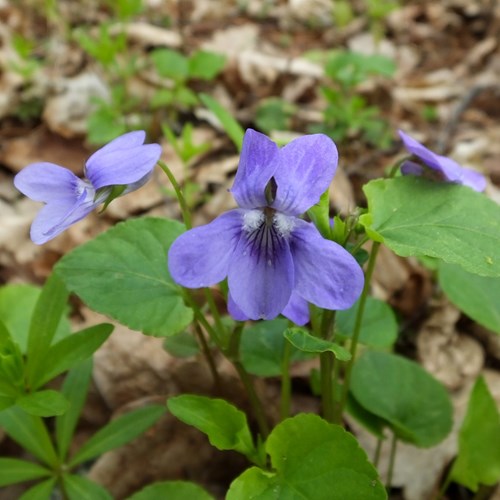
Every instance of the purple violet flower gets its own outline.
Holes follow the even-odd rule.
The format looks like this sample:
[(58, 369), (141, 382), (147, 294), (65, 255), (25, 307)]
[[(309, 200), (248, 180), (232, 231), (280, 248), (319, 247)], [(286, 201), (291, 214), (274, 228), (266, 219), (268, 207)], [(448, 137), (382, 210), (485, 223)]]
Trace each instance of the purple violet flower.
[(43, 162), (30, 164), (17, 174), (14, 179), (14, 184), (19, 191), (33, 200), (46, 203), (33, 221), (30, 232), (30, 236), (33, 242), (40, 245), (52, 239), (73, 224), (82, 219), (98, 206), (108, 200), (115, 186), (125, 186), (121, 195), (134, 191), (143, 185), (151, 176), (153, 169), (161, 154), (161, 147), (157, 144), (144, 145), (145, 131), (135, 131), (120, 136), (90, 156), (85, 165), (85, 179), (80, 179), (69, 170), (53, 163)]
[(314, 225), (298, 217), (319, 201), (321, 195), (329, 186), (336, 170), (338, 158), (337, 148), (331, 139), (321, 134), (305, 136), (294, 140), (281, 149), (265, 135), (250, 129), (245, 133), (239, 166), (231, 191), (240, 208), (228, 211), (206, 225), (189, 230), (178, 238), (170, 248), (168, 259), (170, 273), (175, 281), (188, 288), (208, 287), (228, 278), (228, 310), (236, 320), (254, 319), (272, 319), (281, 313), (297, 324), (305, 324), (309, 319), (308, 301), (322, 308), (335, 310), (350, 308), (360, 295), (364, 281), (363, 272), (351, 254), (335, 242), (323, 238)]
[[(398, 133), (408, 151), (436, 173), (444, 181), (466, 185), (479, 192), (484, 191), (486, 184), (486, 180), (484, 176), (478, 172), (461, 166), (453, 160), (447, 157), (436, 154), (399, 129)], [(425, 174), (425, 167), (419, 163), (409, 160), (402, 165), (401, 169), (402, 175), (421, 175)]]

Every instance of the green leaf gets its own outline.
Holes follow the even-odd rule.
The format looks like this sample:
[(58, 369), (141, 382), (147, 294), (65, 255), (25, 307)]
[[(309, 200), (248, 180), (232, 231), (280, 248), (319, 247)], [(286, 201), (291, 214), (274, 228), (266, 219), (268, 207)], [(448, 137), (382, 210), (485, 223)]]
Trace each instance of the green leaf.
[(351, 359), (351, 355), (349, 351), (343, 347), (333, 342), (316, 337), (312, 335), (302, 328), (289, 328), (284, 332), (284, 336), (293, 346), (302, 351), (312, 353), (332, 352), (335, 356), (335, 357), (341, 361), (347, 361)]
[[(12, 338), (19, 346), (23, 354), (26, 353), (30, 323), (34, 309), (41, 292), (41, 288), (36, 286), (21, 284), (11, 284), (0, 287), (0, 317), (5, 326), (11, 334)], [(70, 327), (66, 316), (63, 316), (55, 334), (54, 340), (62, 338), (70, 333)]]
[(490, 393), (483, 377), (479, 377), (475, 384), (470, 396), (466, 415), (459, 432), (459, 444), (458, 457), (454, 463), (450, 474), (452, 480), (461, 484), (477, 493), (480, 484), (491, 486), (495, 485), (500, 479), (500, 448), (498, 444), (500, 433), (500, 416), (495, 401)]
[(63, 482), (65, 490), (69, 500), (112, 500), (113, 497), (110, 494), (104, 487), (84, 477), (71, 474), (63, 474)]
[(164, 406), (154, 405), (137, 409), (119, 417), (112, 421), (102, 428), (86, 442), (83, 445), (75, 454), (69, 462), (71, 467), (93, 458), (101, 454), (130, 442), (141, 434), (154, 424), (165, 412)]
[(27, 413), (37, 416), (43, 417), (47, 417), (64, 414), (69, 409), (69, 401), (61, 394), (54, 390), (43, 390), (17, 398), (16, 401), (16, 405), (23, 409)]
[(35, 386), (37, 381), (36, 376), (40, 372), (43, 365), (47, 363), (47, 354), (60, 322), (66, 309), (68, 296), (68, 291), (59, 277), (54, 272), (46, 282), (43, 288), (34, 310), (30, 325), (27, 348), (26, 374), (29, 386)]
[(402, 176), (397, 178), (371, 181), (363, 187), (368, 200), (369, 213), (360, 218), (371, 238), (381, 241), (400, 256), (428, 256), (438, 258), (448, 263), (460, 265), (469, 272), (485, 276), (500, 276), (500, 206), (485, 196), (465, 186), (450, 183), (438, 182), (411, 176)]
[(184, 305), (181, 288), (175, 284), (169, 274), (166, 259), (170, 245), (184, 230), (183, 225), (173, 220), (146, 217), (131, 220), (118, 224), (93, 240), (77, 248), (62, 258), (56, 266), (56, 272), (61, 275), (70, 290), (78, 295), (93, 310), (107, 315), (131, 328), (150, 335), (161, 336), (171, 335), (181, 331), (192, 321), (192, 310)]
[(227, 495), (227, 500), (253, 499), (258, 500), (276, 499), (297, 500), (311, 499), (320, 500), (356, 500), (383, 499), (387, 498), (384, 489), (378, 480), (376, 470), (369, 462), (364, 451), (360, 448), (354, 437), (339, 426), (330, 424), (318, 416), (311, 414), (302, 414), (285, 420), (273, 429), (266, 443), (266, 450), (271, 458), (273, 472), (264, 471), (256, 467), (248, 469), (232, 483)]
[(160, 48), (151, 52), (150, 56), (157, 72), (160, 76), (182, 82), (188, 78), (189, 67), (187, 58), (175, 50), (164, 48)]
[(3, 396), (4, 395), (0, 396), (0, 411), (1, 411), (10, 407), (14, 405), (15, 403), (15, 397)]
[(196, 78), (206, 80), (212, 80), (221, 72), (224, 67), (227, 58), (224, 55), (201, 50), (192, 54), (189, 59), (189, 78)]
[(186, 424), (193, 426), (207, 435), (211, 444), (220, 450), (235, 450), (249, 457), (254, 457), (256, 452), (245, 414), (224, 400), (192, 395), (181, 395), (167, 399), (167, 406), (169, 411)]
[(26, 491), (19, 497), (19, 500), (51, 500), (53, 491), (55, 487), (56, 483), (56, 478), (52, 478), (37, 484)]
[(231, 139), (237, 148), (239, 152), (241, 152), (243, 140), (244, 132), (243, 128), (241, 126), (223, 106), (213, 98), (207, 94), (201, 93), (199, 97), (203, 103), (216, 117), (225, 131)]
[(240, 354), (242, 363), (245, 369), (251, 374), (264, 377), (279, 376), (282, 372), (282, 362), (285, 344), (283, 333), (287, 327), (289, 321), (282, 319), (276, 319), (270, 321), (258, 322), (250, 327), (244, 329), (242, 333), (240, 348)]
[(28, 481), (48, 476), (52, 473), (50, 470), (35, 463), (24, 460), (9, 458), (0, 458), (0, 486), (5, 486), (21, 482)]
[(30, 415), (17, 406), (13, 406), (0, 412), (0, 425), (11, 438), (36, 457), (46, 464), (55, 467), (58, 463), (58, 458), (45, 425), (40, 417)]
[(351, 389), (354, 397), (366, 410), (386, 420), (399, 439), (420, 447), (430, 447), (436, 445), (448, 435), (452, 426), (452, 408), (449, 396), (443, 386), (418, 364), (405, 358), (384, 352), (367, 351), (355, 362), (352, 374)]
[[(384, 432), (384, 428), (388, 426), (388, 422), (368, 411), (362, 406), (357, 401), (351, 394), (349, 394), (347, 400), (346, 410), (349, 414), (352, 417), (361, 425), (379, 439), (383, 440), (385, 439)], [(320, 389), (317, 393), (320, 394)]]
[[(366, 300), (364, 312), (361, 327), (359, 341), (364, 344), (374, 347), (389, 347), (393, 345), (397, 338), (398, 332), (398, 327), (394, 313), (392, 309), (387, 303), (369, 296)], [(359, 300), (350, 309), (336, 312), (336, 325), (337, 333), (348, 338), (352, 338), (359, 304)]]
[(114, 325), (103, 323), (85, 329), (79, 332), (72, 334), (51, 347), (47, 355), (51, 362), (42, 367), (41, 372), (37, 378), (36, 388), (55, 378), (56, 376), (82, 361), (90, 357), (106, 340), (113, 331)]
[(177, 500), (184, 500), (188, 499), (193, 500), (215, 500), (214, 497), (209, 494), (202, 488), (196, 484), (184, 481), (165, 481), (152, 484), (135, 493), (129, 497), (127, 497), (127, 500), (156, 500), (160, 499)]
[(200, 351), (198, 343), (191, 333), (185, 331), (173, 336), (164, 339), (163, 346), (166, 351), (173, 356), (180, 358), (185, 358), (197, 355)]
[(57, 446), (61, 460), (65, 460), (79, 417), (86, 399), (87, 393), (91, 378), (93, 364), (91, 357), (71, 369), (65, 379), (62, 389), (62, 394), (70, 401), (70, 406), (68, 411), (55, 419), (55, 437)]
[(439, 283), (450, 300), (456, 306), (470, 317), (490, 330), (500, 333), (500, 278), (487, 277), (479, 276), (475, 274), (468, 273), (458, 266), (447, 264), (440, 262), (438, 269)]

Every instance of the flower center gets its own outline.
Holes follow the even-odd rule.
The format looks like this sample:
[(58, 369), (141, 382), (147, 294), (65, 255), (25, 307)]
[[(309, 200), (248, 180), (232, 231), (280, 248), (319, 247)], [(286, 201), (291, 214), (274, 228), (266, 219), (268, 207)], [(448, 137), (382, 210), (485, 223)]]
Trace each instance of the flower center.
[(281, 237), (286, 238), (291, 234), (295, 226), (295, 217), (283, 214), (270, 207), (266, 207), (263, 209), (255, 209), (246, 211), (243, 217), (243, 230), (249, 234), (255, 231), (271, 230)]

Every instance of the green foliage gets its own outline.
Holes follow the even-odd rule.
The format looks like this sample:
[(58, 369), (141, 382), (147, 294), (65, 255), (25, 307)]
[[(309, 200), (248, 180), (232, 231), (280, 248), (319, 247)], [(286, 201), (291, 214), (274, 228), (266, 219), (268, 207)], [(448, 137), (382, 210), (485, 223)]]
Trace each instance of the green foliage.
[(244, 133), (244, 131), (240, 124), (235, 120), (228, 110), (227, 110), (218, 102), (213, 98), (207, 94), (202, 93), (198, 96), (203, 103), (216, 117), (227, 134), (235, 145), (238, 151), (241, 152)]
[(45, 384), (81, 361), (89, 358), (107, 338), (113, 329), (111, 325), (98, 325), (74, 334), (70, 335), (66, 316), (68, 292), (61, 281), (53, 275), (47, 281), (42, 291), (35, 287), (23, 285), (9, 285), (0, 289), (0, 315), (5, 321), (0, 320), (0, 409), (5, 409), (14, 405), (26, 412), (36, 416), (51, 416), (63, 414), (68, 408), (68, 402), (63, 395), (53, 390), (40, 390)]
[(178, 221), (150, 217), (130, 220), (119, 224), (64, 256), (58, 263), (55, 268), (70, 290), (75, 293), (93, 309), (109, 316), (131, 328), (149, 335), (166, 336), (181, 332), (192, 321), (192, 310), (184, 305), (182, 289), (174, 283), (169, 274), (166, 259), (170, 245), (185, 229)]
[(459, 445), (458, 456), (450, 472), (450, 478), (475, 492), (479, 490), (479, 485), (485, 485), (494, 486), (500, 479), (500, 448), (497, 443), (500, 435), (500, 415), (495, 401), (490, 393), (483, 377), (479, 377), (475, 384), (470, 396), (466, 415), (459, 432)]
[(17, 406), (13, 406), (0, 412), (0, 425), (11, 438), (43, 463), (51, 467), (52, 469), (57, 467), (59, 462), (56, 451), (53, 445), (48, 431), (41, 418), (37, 416), (30, 415)]
[(274, 131), (282, 131), (289, 130), (291, 125), (291, 119), (298, 109), (295, 105), (283, 99), (276, 97), (271, 97), (261, 101), (256, 111), (255, 121), (258, 128), (268, 134)]
[(84, 405), (90, 383), (93, 363), (91, 357), (75, 366), (68, 374), (64, 382), (62, 389), (62, 393), (69, 402), (71, 407), (62, 415), (55, 417), (55, 441), (59, 457), (61, 461), (65, 461), (79, 417)]
[(351, 357), (349, 351), (337, 343), (319, 338), (312, 335), (302, 328), (289, 328), (284, 332), (284, 336), (293, 346), (302, 351), (309, 353), (315, 353), (332, 352), (336, 358), (342, 361), (348, 361)]
[(112, 496), (100, 485), (84, 477), (72, 474), (65, 473), (62, 478), (65, 492), (70, 500), (112, 500)]
[(163, 406), (152, 405), (137, 409), (116, 418), (103, 427), (80, 447), (78, 451), (72, 456), (69, 462), (69, 466), (73, 467), (86, 461), (94, 458), (106, 452), (123, 445), (131, 441), (137, 437), (150, 427), (164, 414), (165, 410)]
[(311, 132), (322, 132), (331, 136), (334, 140), (342, 141), (354, 136), (361, 136), (372, 144), (381, 147), (387, 147), (390, 143), (391, 137), (386, 123), (380, 116), (380, 111), (378, 107), (368, 105), (365, 99), (355, 92), (358, 85), (371, 76), (377, 75), (385, 77), (391, 77), (395, 70), (395, 64), (391, 59), (380, 55), (369, 55), (348, 51), (332, 51), (327, 56), (325, 64), (325, 72), (331, 83), (320, 88), (328, 103), (325, 110), (322, 123), (311, 127)]
[(5, 486), (21, 482), (33, 480), (48, 476), (51, 474), (50, 470), (37, 464), (25, 460), (10, 458), (0, 458), (0, 486)]
[(440, 261), (438, 275), (439, 283), (451, 302), (471, 318), (490, 330), (500, 334), (500, 278), (479, 276), (468, 272), (456, 265), (446, 264)]
[(100, 63), (105, 67), (109, 67), (116, 63), (117, 56), (125, 51), (126, 45), (126, 38), (124, 32), (111, 33), (111, 25), (108, 23), (102, 23), (99, 27), (97, 36), (89, 33), (82, 29), (75, 30), (73, 37), (82, 48), (86, 52), (94, 59)]
[[(283, 374), (283, 359), (286, 341), (284, 335), (285, 330), (287, 329), (288, 321), (283, 319), (277, 319), (269, 321), (256, 323), (249, 327), (244, 329), (242, 333), (240, 348), (240, 353), (242, 364), (249, 373), (259, 376), (266, 377), (279, 376)], [(295, 348), (291, 349), (290, 358), (292, 362), (298, 360), (310, 357), (305, 355)]]
[(247, 470), (233, 481), (227, 495), (227, 500), (237, 500), (248, 498), (259, 500), (275, 498), (284, 498), (291, 500), (310, 498), (317, 500), (338, 500), (383, 499), (387, 498), (384, 489), (378, 480), (375, 468), (369, 463), (365, 453), (359, 446), (354, 437), (339, 426), (333, 425), (312, 414), (302, 414), (285, 420), (273, 429), (265, 444), (265, 448), (270, 457), (272, 467), (271, 471), (253, 467)]
[(18, 57), (16, 60), (10, 60), (9, 63), (10, 68), (20, 75), (24, 79), (29, 81), (33, 79), (35, 75), (42, 65), (38, 59), (33, 54), (35, 47), (35, 42), (16, 33), (14, 33), (12, 37), (12, 46)]
[(51, 390), (44, 390), (18, 397), (15, 402), (17, 406), (24, 410), (27, 413), (37, 416), (46, 417), (64, 414), (69, 409), (69, 403), (65, 397), (57, 391)]
[(367, 351), (358, 359), (353, 368), (351, 385), (352, 395), (364, 409), (385, 420), (399, 439), (420, 447), (431, 447), (442, 441), (450, 432), (452, 424), (452, 405), (444, 387), (418, 364), (399, 356), (383, 352)]
[[(359, 341), (364, 344), (374, 347), (384, 348), (392, 346), (397, 339), (398, 331), (398, 327), (394, 313), (390, 306), (385, 302), (368, 296), (366, 300), (361, 326)], [(336, 330), (339, 335), (346, 338), (352, 338), (359, 304), (359, 300), (350, 309), (342, 311), (338, 311), (336, 315)]]
[(154, 50), (151, 54), (151, 59), (155, 69), (159, 76), (171, 80), (172, 86), (158, 90), (152, 98), (151, 105), (155, 108), (166, 106), (189, 109), (198, 103), (198, 99), (196, 95), (188, 86), (190, 80), (200, 80), (211, 81), (218, 75), (225, 65), (225, 56), (204, 51), (197, 51), (188, 57), (173, 49), (161, 48)]
[(500, 259), (497, 254), (500, 243), (500, 206), (485, 196), (465, 186), (447, 183), (442, 183), (411, 176), (405, 176), (392, 179), (372, 181), (365, 185), (364, 191), (368, 199), (369, 213), (362, 216), (359, 221), (365, 226), (368, 235), (373, 239), (382, 242), (400, 256), (428, 256), (440, 259), (447, 263), (459, 265), (469, 272), (480, 275), (493, 277), (500, 276)]
[(165, 481), (152, 484), (148, 486), (128, 497), (127, 500), (157, 500), (161, 498), (172, 500), (184, 500), (188, 499), (193, 500), (214, 500), (214, 498), (198, 485), (184, 481)]
[(195, 356), (200, 352), (200, 349), (198, 343), (191, 333), (185, 331), (172, 336), (164, 338), (163, 346), (166, 351), (173, 356), (180, 358), (185, 358)]
[(167, 399), (167, 406), (170, 412), (185, 423), (194, 427), (207, 435), (211, 444), (220, 450), (235, 450), (245, 455), (251, 460), (257, 460), (257, 454), (245, 414), (229, 403), (221, 399), (212, 399), (207, 397), (191, 395), (181, 395)]
[(123, 21), (131, 18), (139, 14), (143, 11), (144, 7), (142, 0), (106, 0), (106, 2), (113, 11), (116, 17)]

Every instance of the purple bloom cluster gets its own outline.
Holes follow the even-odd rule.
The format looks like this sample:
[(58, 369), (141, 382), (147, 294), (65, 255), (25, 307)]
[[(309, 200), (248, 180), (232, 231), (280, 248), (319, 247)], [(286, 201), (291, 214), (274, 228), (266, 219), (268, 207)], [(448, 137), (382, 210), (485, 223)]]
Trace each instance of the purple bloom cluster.
[(126, 186), (121, 195), (128, 193), (141, 187), (149, 178), (161, 154), (161, 147), (157, 144), (144, 145), (145, 131), (136, 131), (122, 135), (94, 153), (87, 161), (85, 167), (85, 179), (80, 179), (69, 170), (53, 163), (43, 162), (30, 164), (17, 174), (14, 180), (16, 188), (31, 199), (45, 203), (32, 224), (30, 234), (32, 241), (37, 244), (42, 244), (50, 240), (78, 221), (82, 219), (98, 206), (108, 200), (114, 186)]
[[(486, 186), (486, 180), (484, 176), (478, 172), (462, 167), (453, 160), (447, 157), (436, 154), (425, 147), (417, 141), (400, 130), (399, 134), (407, 150), (425, 165), (431, 169), (445, 181), (455, 183), (462, 184), (480, 192), (484, 190)], [(402, 165), (401, 169), (402, 175), (421, 175), (425, 174), (425, 167), (419, 163), (409, 160)]]
[(254, 319), (272, 319), (281, 313), (298, 324), (305, 324), (309, 319), (308, 301), (322, 308), (335, 310), (350, 308), (360, 295), (364, 281), (363, 272), (351, 254), (335, 242), (323, 238), (314, 225), (298, 217), (319, 201), (321, 194), (329, 187), (337, 167), (338, 155), (336, 146), (330, 138), (321, 134), (305, 136), (294, 140), (281, 149), (265, 135), (250, 129), (245, 133), (239, 166), (231, 192), (240, 208), (228, 211), (206, 225), (189, 230), (178, 238), (170, 248), (168, 259), (170, 273), (175, 281), (188, 288), (208, 287), (228, 278), (228, 310), (236, 320)]

